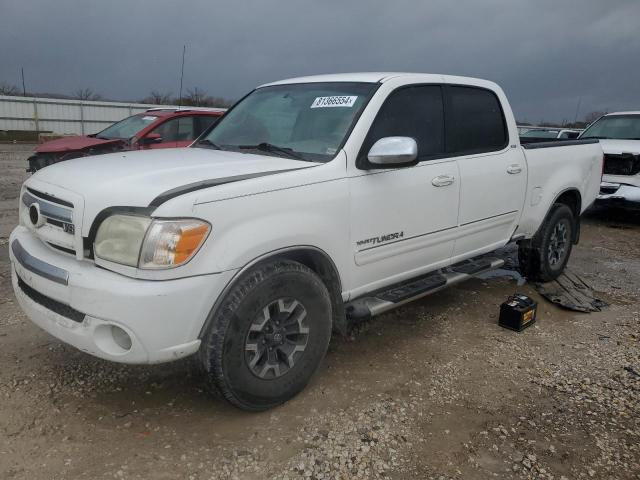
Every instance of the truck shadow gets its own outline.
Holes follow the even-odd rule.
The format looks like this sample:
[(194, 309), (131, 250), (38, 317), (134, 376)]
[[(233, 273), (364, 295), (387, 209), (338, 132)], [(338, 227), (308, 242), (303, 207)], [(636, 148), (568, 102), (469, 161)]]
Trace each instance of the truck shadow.
[(614, 229), (634, 229), (640, 226), (640, 210), (635, 210), (601, 206), (596, 205), (587, 210), (583, 217), (583, 221), (593, 224), (603, 224), (608, 227)]
[[(398, 379), (392, 375), (383, 375), (384, 381), (380, 380), (380, 369), (385, 370), (385, 362), (381, 363), (380, 352), (405, 348), (418, 335), (424, 338), (435, 338), (442, 331), (444, 318), (424, 311), (423, 301), (368, 321), (356, 327), (350, 336), (345, 338), (336, 334), (332, 337), (327, 355), (317, 373), (303, 392), (282, 406), (266, 412), (249, 414), (237, 409), (205, 388), (205, 373), (198, 367), (196, 356), (160, 365), (122, 365), (98, 359), (52, 339), (42, 346), (37, 356), (45, 361), (40, 362), (39, 375), (49, 378), (53, 387), (49, 397), (53, 405), (82, 405), (82, 410), (94, 419), (98, 418), (103, 428), (118, 430), (131, 423), (144, 433), (143, 425), (150, 419), (161, 417), (160, 426), (170, 426), (191, 431), (200, 431), (205, 423), (228, 435), (235, 436), (233, 429), (253, 428), (256, 417), (268, 419), (274, 414), (291, 416), (302, 419), (310, 408), (322, 411), (332, 408), (342, 408), (353, 403), (357, 397), (365, 397), (373, 391), (379, 392), (393, 387)], [(431, 297), (428, 304), (433, 310), (445, 310), (456, 295), (455, 291), (441, 292)]]
[[(454, 372), (449, 370), (451, 362), (487, 338), (513, 336), (512, 332), (501, 329), (496, 323), (499, 303), (516, 288), (526, 294), (534, 295), (529, 285), (517, 286), (514, 278), (473, 279), (455, 288), (445, 290), (361, 324), (350, 338), (333, 337), (325, 360), (307, 388), (296, 397), (282, 406), (262, 413), (244, 413), (203, 389), (203, 375), (195, 366), (195, 359), (186, 359), (170, 364), (146, 366), (118, 365), (90, 357), (54, 340), (38, 356), (47, 358), (40, 373), (47, 373), (54, 390), (48, 397), (53, 407), (60, 408), (64, 418), (78, 413), (117, 441), (126, 441), (132, 437), (140, 442), (140, 448), (149, 455), (181, 439), (225, 452), (244, 444), (274, 441), (283, 446), (283, 455), (297, 445), (296, 439), (311, 414), (320, 417), (361, 404), (367, 405), (381, 398), (404, 399), (416, 388), (426, 399), (431, 389), (443, 387), (453, 389)], [(570, 318), (571, 313), (557, 312), (558, 318)]]

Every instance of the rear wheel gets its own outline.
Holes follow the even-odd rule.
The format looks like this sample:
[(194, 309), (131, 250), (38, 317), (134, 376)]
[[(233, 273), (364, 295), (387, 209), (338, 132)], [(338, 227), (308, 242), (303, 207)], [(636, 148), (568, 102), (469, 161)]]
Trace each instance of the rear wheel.
[(575, 219), (572, 210), (565, 204), (555, 204), (541, 227), (532, 240), (519, 244), (519, 260), (521, 273), (530, 280), (545, 282), (553, 280), (563, 272), (569, 259), (572, 248), (576, 225)]
[(279, 260), (259, 266), (248, 272), (233, 287), (214, 314), (203, 338), (200, 356), (208, 387), (238, 407), (247, 410), (265, 410), (289, 400), (304, 388), (318, 367), (326, 352), (331, 333), (332, 308), (328, 291), (318, 276), (304, 265), (289, 260)]

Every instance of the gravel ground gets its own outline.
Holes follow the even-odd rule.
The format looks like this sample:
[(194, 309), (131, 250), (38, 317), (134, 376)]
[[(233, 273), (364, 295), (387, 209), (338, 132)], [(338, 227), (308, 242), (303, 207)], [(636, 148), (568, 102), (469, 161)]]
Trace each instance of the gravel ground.
[[(29, 148), (0, 145), (0, 374), (0, 479), (219, 479), (378, 478), (473, 479), (477, 478), (632, 479), (640, 477), (640, 314), (637, 300), (640, 288), (640, 217), (622, 213), (597, 211), (586, 216), (580, 245), (575, 249), (570, 264), (611, 306), (600, 313), (582, 314), (564, 311), (544, 301), (529, 284), (518, 288), (513, 279), (472, 280), (364, 324), (350, 339), (333, 338), (327, 359), (309, 387), (294, 400), (272, 411), (256, 414), (243, 413), (205, 394), (189, 359), (174, 364), (151, 366), (122, 366), (95, 359), (60, 343), (30, 323), (18, 308), (11, 291), (6, 237), (15, 223), (17, 197)], [(535, 298), (540, 304), (538, 323), (520, 334), (497, 327), (498, 305), (517, 289)]]
[(22, 182), (26, 179), (28, 174), (26, 172), (27, 163), (26, 159), (33, 149), (34, 145), (14, 145), (0, 144), (0, 236), (0, 247), (9, 235), (16, 222), (17, 199)]

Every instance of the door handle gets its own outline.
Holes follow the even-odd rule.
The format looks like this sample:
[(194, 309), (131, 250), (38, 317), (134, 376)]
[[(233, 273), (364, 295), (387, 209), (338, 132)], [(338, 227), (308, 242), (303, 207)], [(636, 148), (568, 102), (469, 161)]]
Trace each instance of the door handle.
[(521, 165), (517, 164), (512, 164), (507, 167), (507, 173), (512, 174), (517, 174), (523, 171)]
[(455, 179), (455, 177), (451, 175), (441, 175), (432, 179), (432, 185), (437, 187), (441, 187), (450, 185), (454, 183)]

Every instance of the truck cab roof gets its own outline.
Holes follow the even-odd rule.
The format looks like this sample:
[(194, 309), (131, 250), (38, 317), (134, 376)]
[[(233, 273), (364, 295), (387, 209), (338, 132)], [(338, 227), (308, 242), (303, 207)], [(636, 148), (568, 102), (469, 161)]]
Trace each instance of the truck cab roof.
[(432, 83), (436, 82), (469, 84), (494, 89), (499, 88), (498, 85), (490, 81), (471, 77), (467, 77), (425, 73), (397, 72), (356, 72), (352, 73), (347, 73), (316, 75), (310, 76), (296, 77), (268, 83), (261, 85), (257, 88), (268, 86), (300, 83), (345, 82), (384, 83), (393, 79), (400, 79), (405, 78), (417, 83), (419, 82)]
[(613, 112), (605, 114), (604, 116), (626, 115), (640, 115), (640, 111), (622, 111), (620, 112)]

